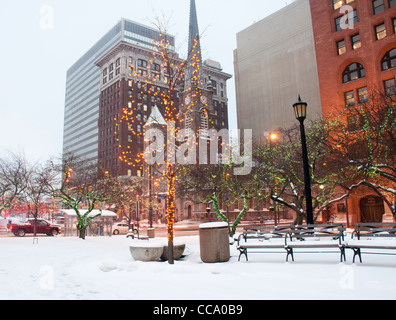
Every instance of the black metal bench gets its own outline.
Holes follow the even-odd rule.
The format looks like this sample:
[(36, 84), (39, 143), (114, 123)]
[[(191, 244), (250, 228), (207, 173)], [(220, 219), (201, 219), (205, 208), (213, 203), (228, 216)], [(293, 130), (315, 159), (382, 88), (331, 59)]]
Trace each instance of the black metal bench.
[[(249, 226), (242, 228), (244, 229), (243, 233), (239, 234), (238, 238), (234, 240), (240, 242), (243, 237), (246, 243), (248, 239), (254, 239), (258, 240), (263, 239), (268, 239), (281, 234), (284, 235), (284, 231), (283, 233), (282, 230), (290, 230), (294, 226), (290, 225), (286, 225), (282, 226)], [(278, 234), (275, 232), (279, 230)]]
[(291, 255), (293, 262), (294, 260), (294, 254), (295, 250), (299, 250), (318, 249), (319, 251), (310, 250), (301, 252), (308, 253), (331, 253), (335, 252), (327, 249), (337, 249), (340, 254), (340, 262), (346, 261), (345, 250), (346, 246), (345, 239), (345, 224), (339, 223), (341, 224), (322, 224), (298, 226), (293, 230), (287, 234), (285, 242), (285, 248), (287, 252), (286, 262)]
[[(362, 249), (375, 250), (396, 250), (396, 223), (357, 223), (351, 239), (348, 243), (347, 247), (354, 251), (353, 261), (354, 263), (357, 255), (362, 263)], [(392, 253), (374, 251), (376, 252), (367, 251), (363, 253), (370, 254), (390, 254)]]
[[(280, 228), (275, 228), (271, 231), (265, 230), (266, 232), (259, 237), (255, 237), (260, 241), (251, 242), (247, 243), (247, 239), (251, 239), (253, 238), (242, 234), (238, 240), (237, 248), (240, 253), (238, 261), (242, 255), (245, 255), (247, 262), (248, 260), (247, 252), (255, 253), (274, 252), (273, 249), (284, 249), (280, 252), (286, 252), (286, 261), (288, 261), (290, 255), (294, 262), (294, 254), (295, 250), (304, 249), (326, 249), (326, 251), (308, 251), (309, 253), (318, 252), (334, 252), (332, 251), (327, 251), (327, 249), (337, 248), (341, 255), (340, 261), (345, 261), (345, 245), (344, 240), (345, 224), (316, 224), (314, 225), (281, 226)], [(245, 243), (240, 243), (241, 238), (245, 238)], [(329, 239), (326, 242), (323, 238)]]
[[(243, 254), (248, 262), (248, 251), (251, 253), (262, 253), (266, 252), (265, 249), (271, 249), (268, 252), (273, 252), (273, 249), (282, 249), (284, 253), (285, 245), (285, 236), (296, 226), (290, 225), (285, 225), (283, 226), (259, 226), (245, 227), (243, 233), (238, 236), (237, 243), (237, 248), (240, 253), (238, 258), (238, 262)], [(241, 243), (241, 239), (245, 239), (243, 243)], [(249, 244), (247, 241), (252, 239), (255, 241), (249, 241)]]

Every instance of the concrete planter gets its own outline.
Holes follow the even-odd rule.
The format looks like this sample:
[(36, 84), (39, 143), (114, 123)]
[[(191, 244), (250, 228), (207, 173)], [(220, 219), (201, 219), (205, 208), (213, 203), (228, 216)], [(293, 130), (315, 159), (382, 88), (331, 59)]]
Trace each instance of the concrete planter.
[(164, 246), (159, 244), (144, 244), (138, 243), (140, 244), (134, 244), (130, 245), (130, 251), (132, 256), (134, 260), (139, 261), (158, 261), (163, 253), (164, 249)]
[(147, 236), (150, 238), (155, 238), (155, 229), (153, 228), (148, 228), (147, 231)]
[[(185, 250), (185, 244), (174, 244), (174, 260), (177, 260), (181, 258)], [(164, 261), (168, 260), (169, 257), (168, 252), (168, 246), (164, 246), (163, 250), (164, 249), (162, 254), (160, 258)]]
[(228, 224), (223, 222), (215, 222), (211, 223), (207, 223), (201, 224), (199, 229), (200, 241), (200, 250), (201, 260), (206, 263), (212, 263), (225, 262), (229, 261), (230, 257), (229, 238), (228, 228)]

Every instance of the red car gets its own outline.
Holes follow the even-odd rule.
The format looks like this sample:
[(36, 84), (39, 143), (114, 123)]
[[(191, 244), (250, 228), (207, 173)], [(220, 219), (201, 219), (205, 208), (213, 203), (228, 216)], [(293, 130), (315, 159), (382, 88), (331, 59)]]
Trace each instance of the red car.
[[(28, 219), (26, 223), (13, 223), (7, 225), (8, 229), (16, 236), (23, 237), (28, 233), (34, 233), (34, 227), (35, 219)], [(36, 230), (36, 234), (46, 234), (49, 236), (55, 236), (61, 233), (60, 225), (53, 224), (43, 219), (37, 219)]]

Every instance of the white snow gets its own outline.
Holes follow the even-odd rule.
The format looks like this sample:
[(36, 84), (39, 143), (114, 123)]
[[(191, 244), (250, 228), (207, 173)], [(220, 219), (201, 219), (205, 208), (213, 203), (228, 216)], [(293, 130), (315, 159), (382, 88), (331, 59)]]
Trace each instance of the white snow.
[(205, 229), (220, 228), (228, 227), (228, 223), (224, 222), (211, 222), (207, 223), (204, 223), (199, 225), (200, 230), (201, 229)]
[[(59, 237), (38, 237), (38, 244), (33, 244), (33, 237), (18, 238), (14, 237), (0, 238), (0, 300), (27, 299), (73, 300), (82, 299), (94, 300), (101, 299), (162, 300), (166, 299), (183, 300), (214, 300), (311, 299), (396, 299), (396, 256), (363, 254), (363, 263), (352, 264), (352, 250), (347, 250), (347, 263), (339, 263), (339, 253), (313, 254), (295, 253), (295, 262), (285, 262), (286, 253), (249, 254), (249, 262), (245, 261), (244, 256), (239, 263), (236, 245), (231, 246), (231, 258), (229, 262), (216, 264), (206, 264), (201, 261), (199, 249), (199, 236), (179, 237), (175, 240), (186, 243), (190, 255), (170, 265), (166, 262), (144, 262), (134, 261), (129, 250), (130, 244), (134, 241), (124, 236), (102, 237), (89, 237), (85, 240), (58, 236)], [(166, 240), (164, 237), (155, 240)]]

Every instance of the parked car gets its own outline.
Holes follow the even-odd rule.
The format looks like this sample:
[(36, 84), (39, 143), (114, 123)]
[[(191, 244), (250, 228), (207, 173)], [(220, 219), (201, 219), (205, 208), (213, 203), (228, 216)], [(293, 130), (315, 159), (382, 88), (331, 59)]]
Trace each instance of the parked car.
[(112, 230), (113, 235), (123, 234), (127, 234), (131, 228), (127, 223), (119, 222), (121, 223), (117, 223), (113, 224), (112, 228), (113, 232)]
[[(26, 234), (34, 233), (34, 229), (35, 219), (28, 219), (27, 222), (16, 223), (12, 222), (12, 223), (7, 225), (8, 229), (16, 236), (22, 237)], [(61, 229), (60, 225), (51, 223), (43, 219), (37, 219), (36, 230), (36, 234), (46, 234), (49, 236), (55, 236), (61, 233)]]

